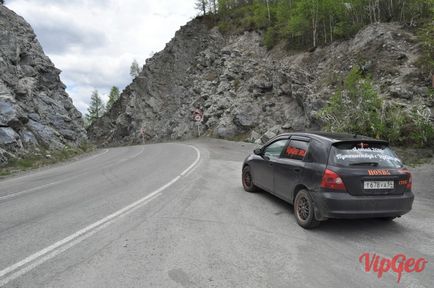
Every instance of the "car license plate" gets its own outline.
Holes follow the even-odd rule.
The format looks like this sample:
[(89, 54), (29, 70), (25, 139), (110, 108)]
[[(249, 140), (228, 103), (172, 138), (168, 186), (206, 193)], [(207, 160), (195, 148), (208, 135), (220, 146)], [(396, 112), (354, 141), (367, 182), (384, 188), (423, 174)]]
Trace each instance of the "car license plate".
[(393, 189), (394, 187), (394, 181), (364, 181), (364, 189)]

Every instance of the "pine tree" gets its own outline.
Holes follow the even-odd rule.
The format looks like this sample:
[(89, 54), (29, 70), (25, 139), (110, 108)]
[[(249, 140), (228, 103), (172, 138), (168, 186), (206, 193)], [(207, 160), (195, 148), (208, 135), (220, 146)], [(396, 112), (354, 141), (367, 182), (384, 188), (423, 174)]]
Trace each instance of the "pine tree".
[(196, 0), (195, 7), (196, 9), (201, 11), (203, 15), (206, 15), (207, 10), (206, 9), (208, 5), (208, 1), (206, 0)]
[(130, 75), (134, 78), (138, 76), (139, 76), (140, 72), (142, 71), (136, 59), (134, 59), (130, 67)]
[(88, 116), (87, 114), (82, 116), (83, 123), (85, 128), (88, 128), (91, 124), (91, 122), (89, 122)]
[(210, 11), (212, 11), (212, 13), (216, 14), (217, 12), (217, 5), (216, 0), (211, 0), (210, 3)]
[(111, 89), (109, 96), (109, 99), (106, 106), (107, 111), (110, 110), (114, 103), (118, 100), (120, 96), (120, 92), (118, 87), (114, 86)]
[(86, 117), (89, 123), (91, 123), (102, 116), (104, 112), (104, 105), (103, 101), (99, 95), (97, 90), (93, 90), (91, 97), (91, 101), (90, 104), (88, 108), (88, 114), (86, 114)]

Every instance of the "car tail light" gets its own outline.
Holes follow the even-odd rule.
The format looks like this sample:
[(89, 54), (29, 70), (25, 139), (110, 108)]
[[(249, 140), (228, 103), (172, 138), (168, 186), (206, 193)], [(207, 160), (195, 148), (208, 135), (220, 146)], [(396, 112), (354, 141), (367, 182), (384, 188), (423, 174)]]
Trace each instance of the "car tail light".
[(406, 186), (407, 189), (411, 190), (412, 188), (412, 176), (410, 172), (408, 172), (408, 176), (409, 176), (408, 182)]
[(406, 189), (411, 190), (412, 188), (412, 177), (411, 172), (406, 168), (404, 168), (400, 170), (400, 172), (406, 174), (408, 177), (406, 187)]
[(335, 190), (345, 190), (346, 192), (346, 188), (344, 183), (342, 179), (338, 174), (331, 170), (327, 169), (326, 169), (322, 178), (322, 180), (320, 185), (323, 189), (324, 188)]

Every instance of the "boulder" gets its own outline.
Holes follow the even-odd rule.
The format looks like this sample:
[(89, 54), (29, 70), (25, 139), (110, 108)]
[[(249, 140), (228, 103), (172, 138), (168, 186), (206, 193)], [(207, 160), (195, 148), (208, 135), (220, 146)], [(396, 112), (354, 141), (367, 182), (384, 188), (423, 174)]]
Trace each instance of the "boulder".
[(260, 137), (262, 143), (264, 143), (268, 142), (268, 141), (278, 135), (274, 132), (270, 130), (268, 131), (262, 135), (261, 139)]
[(248, 141), (254, 143), (258, 140), (260, 140), (260, 136), (261, 136), (260, 134), (253, 130), (252, 130), (248, 139)]
[(24, 146), (27, 147), (31, 148), (33, 147), (37, 147), (39, 144), (34, 134), (30, 131), (26, 129), (22, 129), (19, 133), (21, 139)]
[(8, 127), (0, 127), (0, 147), (4, 147), (9, 149), (6, 150), (16, 151), (22, 148), (23, 148), (20, 137), (12, 128)]
[(229, 139), (235, 137), (238, 133), (237, 129), (235, 127), (231, 126), (227, 127), (217, 127), (214, 133), (214, 135), (218, 138)]
[(12, 159), (16, 157), (11, 153), (1, 148), (0, 149), (0, 167), (5, 166), (9, 163), (10, 159)]
[(15, 92), (17, 96), (22, 97), (32, 97), (34, 88), (35, 88), (36, 81), (34, 78), (30, 77), (26, 77), (21, 79), (18, 81), (17, 87)]
[(236, 114), (235, 114), (233, 122), (234, 122), (234, 124), (242, 128), (249, 128), (254, 126), (255, 124), (255, 116), (246, 112), (240, 112)]
[(12, 121), (18, 121), (17, 115), (16, 112), (15, 105), (9, 101), (0, 98), (0, 126), (8, 126), (8, 124)]

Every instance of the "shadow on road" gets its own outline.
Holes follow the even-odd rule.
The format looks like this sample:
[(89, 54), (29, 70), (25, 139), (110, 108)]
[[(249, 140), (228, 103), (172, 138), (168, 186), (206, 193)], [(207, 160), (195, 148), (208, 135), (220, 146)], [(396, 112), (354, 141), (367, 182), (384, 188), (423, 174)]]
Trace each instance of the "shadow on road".
[[(410, 233), (414, 232), (405, 226), (399, 223), (400, 218), (396, 218), (394, 221), (390, 221), (373, 218), (371, 219), (331, 219), (321, 222), (320, 226), (310, 231), (322, 234), (332, 233), (333, 235), (349, 237), (352, 236), (356, 239), (362, 235), (370, 234), (382, 237), (391, 238), (395, 237), (404, 233)], [(255, 193), (260, 197), (269, 202), (277, 208), (278, 212), (273, 214), (277, 215), (286, 213), (292, 217), (294, 216), (293, 206), (273, 195), (264, 191)], [(296, 223), (294, 217), (294, 224)]]

